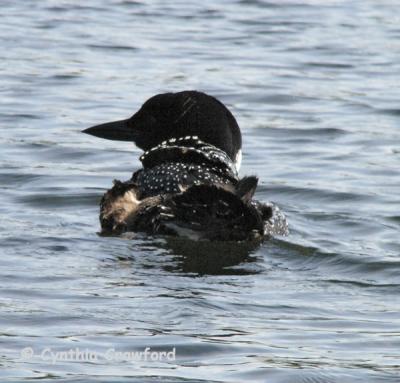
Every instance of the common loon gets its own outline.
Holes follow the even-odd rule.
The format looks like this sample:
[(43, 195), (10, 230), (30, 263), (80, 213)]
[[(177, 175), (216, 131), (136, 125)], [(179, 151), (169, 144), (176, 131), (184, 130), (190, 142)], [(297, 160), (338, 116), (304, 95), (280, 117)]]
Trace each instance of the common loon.
[(249, 176), (239, 179), (238, 172), (240, 167), (242, 139), (239, 127), (232, 113), (217, 99), (204, 93), (196, 91), (159, 94), (148, 99), (131, 118), (94, 126), (83, 131), (94, 136), (114, 140), (132, 141), (145, 152), (140, 157), (143, 167), (135, 172), (130, 180), (123, 182), (115, 180), (113, 187), (104, 194), (100, 207), (101, 235), (120, 235), (127, 232), (146, 232), (152, 234), (178, 235), (196, 239), (244, 241), (261, 239), (267, 236), (287, 234), (288, 228), (285, 216), (276, 205), (253, 200), (258, 181), (257, 176)]

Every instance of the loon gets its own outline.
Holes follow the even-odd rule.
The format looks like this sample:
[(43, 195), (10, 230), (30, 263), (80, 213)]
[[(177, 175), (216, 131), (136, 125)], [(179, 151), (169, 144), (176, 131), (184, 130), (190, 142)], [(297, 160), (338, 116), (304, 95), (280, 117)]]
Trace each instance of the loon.
[(134, 172), (130, 180), (123, 182), (114, 179), (114, 186), (103, 195), (100, 205), (101, 235), (120, 235), (130, 232), (182, 236), (197, 240), (240, 241), (260, 240), (275, 235), (287, 235), (288, 227), (285, 216), (275, 204), (259, 202), (253, 198), (259, 179), (255, 176), (238, 177), (241, 160), (242, 137), (237, 121), (225, 105), (214, 97), (198, 91), (181, 91), (183, 92), (158, 94), (148, 99), (134, 115), (127, 119), (98, 125), (85, 129), (84, 133), (111, 140), (130, 141), (145, 152), (139, 157), (143, 167)]

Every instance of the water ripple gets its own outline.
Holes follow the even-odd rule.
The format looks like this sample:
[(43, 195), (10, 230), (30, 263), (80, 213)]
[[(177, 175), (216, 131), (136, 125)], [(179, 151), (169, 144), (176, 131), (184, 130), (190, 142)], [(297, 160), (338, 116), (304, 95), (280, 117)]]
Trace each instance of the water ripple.
[[(400, 325), (399, 314), (399, 170), (398, 4), (392, 1), (360, 2), (297, 0), (239, 0), (231, 2), (203, 2), (103, 0), (81, 4), (69, 1), (18, 2), (3, 0), (0, 30), (1, 57), (0, 160), (0, 314), (2, 350), (0, 381), (147, 382), (246, 382), (363, 383), (398, 382)], [(276, 202), (288, 215), (291, 236), (253, 244), (210, 244), (130, 233), (123, 238), (98, 237), (98, 201), (115, 178), (128, 179), (139, 164), (139, 150), (129, 143), (102, 141), (79, 133), (92, 124), (130, 116), (151, 94), (197, 88), (217, 96), (232, 109), (243, 131), (243, 174), (257, 174), (260, 180), (256, 198)], [(177, 360), (166, 362), (83, 361), (50, 363), (37, 358), (21, 360), (20, 351), (30, 346), (38, 353), (47, 347), (60, 351), (74, 348), (104, 351), (111, 347), (121, 351), (138, 351), (149, 347), (163, 351), (176, 347)]]

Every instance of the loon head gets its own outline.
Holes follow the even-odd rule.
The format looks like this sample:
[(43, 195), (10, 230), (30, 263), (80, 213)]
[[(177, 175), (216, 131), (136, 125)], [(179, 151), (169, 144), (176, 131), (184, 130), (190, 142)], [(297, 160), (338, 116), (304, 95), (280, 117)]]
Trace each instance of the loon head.
[(132, 141), (141, 149), (146, 151), (168, 139), (189, 136), (197, 136), (200, 140), (213, 145), (222, 150), (234, 161), (238, 170), (240, 166), (241, 156), (241, 133), (235, 118), (225, 105), (215, 98), (204, 93), (196, 91), (181, 91), (183, 92), (158, 94), (148, 99), (132, 117), (126, 119), (94, 126), (84, 130), (83, 132), (102, 138), (113, 140)]

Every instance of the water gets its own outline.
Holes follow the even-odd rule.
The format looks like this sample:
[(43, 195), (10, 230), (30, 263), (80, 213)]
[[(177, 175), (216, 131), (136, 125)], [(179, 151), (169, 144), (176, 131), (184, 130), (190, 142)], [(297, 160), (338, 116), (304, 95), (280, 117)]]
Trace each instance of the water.
[[(399, 231), (400, 176), (399, 89), (400, 20), (397, 1), (264, 1), (260, 0), (183, 2), (102, 0), (98, 1), (1, 1), (0, 127), (1, 171), (0, 346), (0, 381), (87, 382), (330, 382), (399, 382), (400, 348), (400, 252)], [(128, 117), (149, 97), (159, 92), (198, 89), (216, 96), (230, 107), (243, 130), (244, 154), (241, 174), (257, 174), (262, 181), (256, 197), (278, 203), (288, 216), (291, 232), (288, 238), (277, 238), (257, 248), (233, 245), (200, 245), (185, 241), (139, 236), (132, 240), (97, 237), (99, 199), (114, 178), (126, 180), (138, 165), (139, 150), (128, 143), (105, 141), (81, 134), (80, 130), (97, 123)], [(77, 348), (96, 352), (144, 350), (147, 346), (154, 350), (176, 350), (176, 360), (155, 361), (89, 360), (52, 362), (40, 356), (42, 350), (63, 351)], [(34, 357), (21, 357), (21, 350), (31, 346)]]

